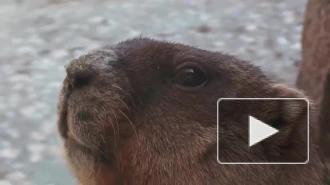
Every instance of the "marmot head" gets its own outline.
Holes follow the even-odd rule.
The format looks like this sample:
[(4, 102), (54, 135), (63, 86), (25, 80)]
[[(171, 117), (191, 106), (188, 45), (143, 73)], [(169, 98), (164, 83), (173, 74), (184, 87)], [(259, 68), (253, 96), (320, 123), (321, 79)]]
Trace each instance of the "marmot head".
[[(114, 46), (93, 51), (74, 60), (66, 67), (67, 75), (64, 81), (58, 105), (59, 118), (58, 123), (60, 133), (65, 143), (69, 163), (82, 184), (106, 184), (110, 182), (120, 184), (198, 184), (227, 183), (236, 184), (249, 183), (276, 182), (276, 176), (271, 177), (273, 170), (279, 167), (256, 166), (234, 167), (219, 165), (216, 160), (217, 142), (217, 99), (222, 98), (299, 98), (304, 97), (301, 93), (284, 85), (275, 83), (268, 79), (261, 70), (248, 62), (220, 52), (212, 52), (185, 45), (154, 40), (146, 38), (135, 38), (121, 42)], [(247, 130), (238, 123), (246, 114), (241, 106), (222, 106), (219, 111), (219, 148), (233, 146), (233, 150), (222, 155), (235, 160), (233, 156), (248, 155), (248, 159), (258, 159), (275, 158), (279, 160), (290, 160), (299, 156), (290, 145), (305, 143), (306, 139), (301, 133), (306, 132), (305, 116), (308, 108), (305, 103), (276, 101), (270, 103), (244, 104), (244, 109), (252, 110), (262, 120), (284, 131), (279, 136), (258, 147), (253, 154), (245, 154), (243, 147), (248, 137), (240, 135)], [(242, 179), (236, 179), (236, 175), (243, 175)], [(243, 173), (242, 169), (251, 170)]]

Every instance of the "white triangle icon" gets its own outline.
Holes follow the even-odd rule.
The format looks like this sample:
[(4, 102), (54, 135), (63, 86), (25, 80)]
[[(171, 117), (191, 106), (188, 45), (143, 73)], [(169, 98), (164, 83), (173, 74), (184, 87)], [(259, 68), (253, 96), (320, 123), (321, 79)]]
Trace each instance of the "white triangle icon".
[(251, 116), (249, 116), (249, 145), (250, 147), (267, 138), (273, 135), (278, 132), (278, 130), (270, 126), (255, 118)]

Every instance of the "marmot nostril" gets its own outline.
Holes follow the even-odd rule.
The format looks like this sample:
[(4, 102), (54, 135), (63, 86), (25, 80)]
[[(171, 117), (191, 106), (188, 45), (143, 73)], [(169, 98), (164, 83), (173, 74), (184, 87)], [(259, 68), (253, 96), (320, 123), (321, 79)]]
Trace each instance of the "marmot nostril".
[(78, 89), (88, 85), (92, 78), (91, 75), (87, 74), (76, 74), (78, 75), (70, 76), (68, 74), (68, 87), (71, 89)]
[(76, 61), (72, 61), (70, 65), (66, 67), (67, 77), (68, 86), (71, 90), (81, 88), (88, 85), (95, 75), (95, 70), (93, 70), (92, 66), (84, 64), (81, 64)]

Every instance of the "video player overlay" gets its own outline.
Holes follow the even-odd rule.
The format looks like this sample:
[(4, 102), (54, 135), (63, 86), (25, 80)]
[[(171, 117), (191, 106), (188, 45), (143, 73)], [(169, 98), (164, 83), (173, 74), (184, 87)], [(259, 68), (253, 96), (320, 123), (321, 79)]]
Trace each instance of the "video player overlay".
[(309, 103), (307, 99), (303, 98), (220, 98), (217, 103), (217, 114), (218, 119), (217, 126), (217, 135), (218, 139), (217, 144), (218, 163), (222, 164), (306, 164), (309, 159)]

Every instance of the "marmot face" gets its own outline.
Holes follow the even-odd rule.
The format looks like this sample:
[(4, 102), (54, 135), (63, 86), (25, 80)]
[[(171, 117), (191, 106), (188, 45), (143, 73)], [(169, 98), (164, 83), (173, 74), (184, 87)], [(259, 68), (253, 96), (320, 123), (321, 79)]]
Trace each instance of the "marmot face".
[[(296, 170), (297, 166), (285, 168), (283, 173), (289, 173), (288, 180), (278, 176), (283, 172), (277, 172), (280, 166), (224, 166), (217, 163), (216, 159), (217, 99), (225, 97), (255, 98), (274, 97), (304, 97), (301, 93), (282, 85), (277, 84), (265, 77), (261, 70), (247, 62), (219, 52), (211, 52), (180, 44), (157, 41), (146, 38), (136, 38), (119, 43), (115, 46), (91, 52), (74, 60), (66, 67), (67, 75), (64, 81), (58, 105), (59, 118), (58, 123), (60, 133), (64, 141), (69, 165), (82, 185), (131, 184), (263, 184), (267, 182), (271, 184), (295, 184), (318, 181), (319, 164), (307, 167), (300, 167), (301, 171)], [(285, 120), (288, 135), (283, 135), (283, 141), (295, 140), (299, 142), (304, 142), (299, 134), (293, 134), (304, 128), (303, 124), (299, 125), (307, 107), (302, 105), (293, 105), (275, 102), (270, 105), (260, 104), (259, 108), (264, 110), (271, 109), (272, 114), (259, 113), (267, 120)], [(219, 140), (227, 145), (241, 145), (241, 138), (234, 136), (241, 132), (240, 124), (235, 124), (235, 119), (241, 117), (240, 113), (227, 107), (223, 114), (231, 124), (220, 123)], [(272, 155), (263, 148), (257, 153), (266, 158)], [(310, 173), (310, 169), (314, 171), (308, 180), (302, 175)], [(316, 160), (311, 161), (318, 163), (318, 157), (315, 153)], [(286, 155), (297, 155), (294, 151)], [(250, 158), (256, 158), (261, 156), (250, 156)], [(256, 106), (245, 105), (252, 108)]]

